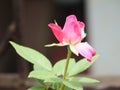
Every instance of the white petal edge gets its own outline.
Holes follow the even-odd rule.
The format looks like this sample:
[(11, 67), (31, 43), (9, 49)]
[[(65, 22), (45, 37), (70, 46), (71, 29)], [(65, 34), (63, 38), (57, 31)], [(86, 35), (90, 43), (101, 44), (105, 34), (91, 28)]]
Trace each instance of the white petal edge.
[(78, 56), (79, 54), (79, 53), (75, 47), (76, 46), (70, 45), (70, 48), (73, 53)]

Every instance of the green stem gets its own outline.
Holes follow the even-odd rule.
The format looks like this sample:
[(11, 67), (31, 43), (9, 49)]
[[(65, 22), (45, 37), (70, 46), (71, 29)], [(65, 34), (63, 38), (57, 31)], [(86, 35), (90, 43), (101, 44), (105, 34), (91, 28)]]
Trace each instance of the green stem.
[(69, 47), (68, 48), (68, 52), (66, 62), (66, 66), (65, 67), (63, 79), (66, 79), (68, 67), (69, 65), (69, 61), (72, 53)]
[[(67, 75), (68, 65), (69, 67), (69, 61), (72, 53), (70, 49), (70, 47), (68, 47), (68, 52), (66, 62), (66, 66), (65, 67), (63, 79), (65, 80)], [(66, 85), (62, 84), (61, 89), (62, 90), (64, 90), (65, 86)]]
[(49, 86), (47, 82), (45, 90), (48, 90), (49, 88)]

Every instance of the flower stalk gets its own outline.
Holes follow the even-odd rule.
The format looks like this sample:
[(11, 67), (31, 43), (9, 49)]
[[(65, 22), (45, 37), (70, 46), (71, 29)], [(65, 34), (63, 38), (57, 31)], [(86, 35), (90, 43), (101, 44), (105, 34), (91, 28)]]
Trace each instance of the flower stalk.
[(68, 67), (69, 65), (69, 61), (72, 53), (69, 47), (68, 48), (68, 52), (66, 60), (66, 66), (65, 67), (63, 79), (66, 79)]
[[(65, 80), (67, 75), (68, 68), (70, 59), (72, 53), (69, 46), (68, 47), (68, 54), (67, 55), (65, 68), (64, 73), (63, 80)], [(66, 85), (62, 84), (61, 89), (62, 90), (64, 90), (65, 86)]]

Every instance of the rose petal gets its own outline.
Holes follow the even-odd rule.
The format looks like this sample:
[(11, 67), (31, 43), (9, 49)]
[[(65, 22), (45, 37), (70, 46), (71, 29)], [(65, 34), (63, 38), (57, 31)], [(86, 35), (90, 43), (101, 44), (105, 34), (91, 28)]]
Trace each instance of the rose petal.
[(96, 54), (96, 51), (86, 42), (82, 43), (80, 43), (75, 46), (75, 47), (81, 55), (87, 59), (89, 61), (91, 61), (93, 56)]
[[(84, 30), (84, 24), (84, 23), (77, 21), (77, 19), (75, 15), (71, 15), (67, 17), (66, 20), (63, 30), (63, 36), (64, 34), (63, 38), (64, 36), (64, 41), (65, 41), (71, 44), (75, 44), (81, 42), (82, 38), (82, 33), (85, 34), (82, 32), (80, 32)], [(83, 30), (81, 30), (82, 28)]]
[(80, 30), (81, 34), (81, 38), (84, 39), (86, 37), (86, 33), (84, 31), (85, 24), (84, 23), (79, 21)]
[(61, 27), (55, 24), (51, 23), (47, 25), (52, 29), (52, 31), (53, 33), (59, 42), (62, 42), (63, 40), (63, 35)]

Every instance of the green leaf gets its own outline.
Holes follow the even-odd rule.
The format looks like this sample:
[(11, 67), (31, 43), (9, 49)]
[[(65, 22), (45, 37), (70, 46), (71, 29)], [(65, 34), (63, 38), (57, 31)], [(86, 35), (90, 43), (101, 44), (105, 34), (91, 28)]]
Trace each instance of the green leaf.
[[(44, 68), (39, 65), (39, 66), (35, 64), (34, 63), (33, 68), (36, 72), (37, 71), (46, 70), (45, 68)], [(47, 71), (48, 71), (49, 70), (47, 70)]]
[(31, 63), (42, 67), (48, 70), (51, 70), (52, 68), (52, 66), (50, 62), (44, 55), (37, 51), (31, 48), (20, 45), (14, 42), (10, 41), (11, 45), (15, 48), (16, 52), (22, 57)]
[(70, 88), (68, 88), (70, 87), (65, 87), (65, 89), (63, 90), (74, 90)]
[(63, 82), (67, 87), (77, 90), (83, 90), (83, 88), (79, 82), (70, 81), (68, 80), (64, 80)]
[[(35, 72), (31, 72), (29, 75), (30, 78), (30, 74), (33, 73), (34, 73), (37, 71), (38, 72), (41, 74), (42, 72), (42, 74), (45, 73), (46, 74), (47, 72), (52, 74), (53, 72), (47, 70), (37, 65), (33, 65), (33, 71), (35, 71)], [(42, 79), (43, 80), (39, 79), (38, 79), (36, 80), (40, 83), (43, 83), (45, 81)], [(44, 76), (47, 76), (45, 75), (44, 74), (41, 78)]]
[(68, 79), (73, 82), (77, 82), (81, 84), (96, 83), (99, 83), (99, 81), (95, 79), (84, 77), (72, 77)]
[(73, 66), (73, 67), (70, 71), (68, 76), (72, 76), (80, 73), (81, 72), (82, 72), (88, 68), (95, 62), (99, 55), (97, 55), (93, 57), (91, 62), (89, 62), (85, 59), (80, 60), (74, 65)]
[(50, 86), (51, 89), (54, 90), (55, 90), (56, 86), (56, 83), (52, 83)]
[(101, 82), (95, 79), (83, 77), (81, 78), (79, 78), (79, 82), (84, 83), (98, 83)]
[(49, 82), (56, 83), (62, 83), (63, 79), (61, 78), (55, 77), (53, 78), (49, 78), (45, 80), (45, 82)]
[(35, 71), (31, 71), (28, 77), (33, 78), (44, 80), (46, 80), (50, 78), (56, 78), (56, 77), (52, 72), (45, 70), (37, 71), (33, 70)]
[[(60, 75), (64, 75), (64, 72), (66, 63), (66, 59), (61, 59), (63, 60), (59, 60), (53, 67), (53, 71), (55, 74), (55, 75), (59, 76)], [(73, 67), (74, 64), (75, 66), (75, 59), (71, 58), (69, 62), (68, 70), (68, 74), (69, 72)]]
[(34, 79), (41, 84), (44, 84), (44, 80), (38, 79)]
[(43, 87), (36, 87), (38, 86), (34, 87), (36, 86), (30, 88), (27, 90), (45, 90), (45, 88)]

